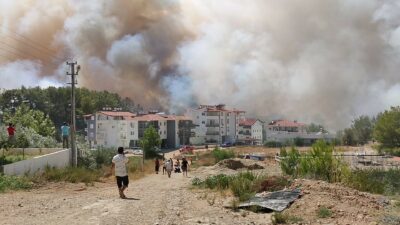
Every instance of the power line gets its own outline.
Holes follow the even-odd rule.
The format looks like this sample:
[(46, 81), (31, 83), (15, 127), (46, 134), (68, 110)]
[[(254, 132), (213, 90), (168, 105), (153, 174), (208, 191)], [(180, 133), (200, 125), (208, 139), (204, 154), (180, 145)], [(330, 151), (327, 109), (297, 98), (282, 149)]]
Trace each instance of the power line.
[[(18, 40), (26, 44), (31, 45), (31, 47), (36, 49), (40, 51), (44, 51), (42, 50), (49, 52), (46, 54), (52, 54), (56, 53), (56, 51), (45, 46), (40, 43), (22, 35), (18, 33), (7, 28), (4, 28), (9, 32), (4, 32), (4, 34), (6, 34), (11, 38), (15, 40)], [(11, 33), (20, 38), (21, 39), (18, 39), (10, 35)], [(30, 44), (33, 43), (33, 45)], [(40, 47), (42, 48), (39, 48)]]

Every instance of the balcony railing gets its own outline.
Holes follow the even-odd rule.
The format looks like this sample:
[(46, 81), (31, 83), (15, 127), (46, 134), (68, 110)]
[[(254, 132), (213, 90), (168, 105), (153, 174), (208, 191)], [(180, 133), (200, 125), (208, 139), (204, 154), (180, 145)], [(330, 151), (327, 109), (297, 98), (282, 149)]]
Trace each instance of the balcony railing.
[(206, 127), (219, 127), (219, 124), (206, 124)]

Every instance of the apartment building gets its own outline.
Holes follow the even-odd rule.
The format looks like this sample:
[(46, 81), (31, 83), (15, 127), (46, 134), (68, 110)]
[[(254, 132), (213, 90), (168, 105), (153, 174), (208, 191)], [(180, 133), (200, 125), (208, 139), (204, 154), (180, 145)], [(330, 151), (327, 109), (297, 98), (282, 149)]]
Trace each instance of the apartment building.
[(245, 112), (240, 110), (232, 109), (226, 109), (225, 105), (219, 104), (221, 105), (201, 105), (197, 108), (187, 109), (185, 116), (192, 120), (194, 127), (190, 139), (190, 144), (211, 144), (231, 142), (236, 142), (238, 138), (239, 132), (239, 121), (243, 116)]
[(106, 147), (115, 147), (119, 146), (128, 147), (134, 147), (139, 146), (139, 141), (144, 135), (145, 130), (152, 125), (156, 129), (160, 136), (161, 142), (161, 148), (175, 148), (181, 145), (188, 144), (192, 126), (192, 122), (187, 118), (183, 116), (168, 115), (155, 113), (138, 115), (129, 112), (107, 111), (101, 111), (91, 115), (84, 116), (87, 124), (87, 140), (91, 147), (101, 146)]
[(238, 142), (243, 143), (241, 144), (257, 145), (261, 145), (263, 142), (263, 122), (257, 119), (249, 118), (244, 118), (239, 121), (239, 131)]
[(270, 122), (266, 127), (266, 141), (271, 141), (283, 143), (293, 143), (295, 139), (302, 139), (305, 145), (311, 144), (318, 140), (324, 140), (330, 142), (335, 139), (335, 135), (327, 133), (320, 132), (316, 132), (308, 133), (306, 130), (306, 124), (295, 121), (281, 120), (276, 120)]
[(100, 111), (93, 114), (84, 116), (87, 126), (87, 140), (90, 147), (100, 146), (109, 147), (123, 146), (128, 147), (131, 140), (138, 140), (138, 132), (135, 132), (138, 125), (137, 121), (133, 120), (136, 115), (132, 113), (128, 112), (114, 111)]

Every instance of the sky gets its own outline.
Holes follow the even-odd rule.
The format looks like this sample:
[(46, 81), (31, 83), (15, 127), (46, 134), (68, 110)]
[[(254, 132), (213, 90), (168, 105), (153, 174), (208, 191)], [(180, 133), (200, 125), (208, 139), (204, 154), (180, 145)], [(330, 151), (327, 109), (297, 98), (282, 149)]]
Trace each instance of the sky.
[(105, 90), (116, 92), (145, 106), (180, 113), (187, 107), (193, 107), (199, 104), (224, 104), (247, 112), (248, 116), (273, 119), (282, 118), (299, 121), (320, 123), (331, 129), (341, 129), (349, 125), (352, 120), (361, 115), (373, 115), (400, 103), (400, 0), (311, 0), (307, 1), (293, 0), (217, 0), (54, 0), (0, 0), (0, 88), (10, 89), (25, 86), (65, 86), (68, 78), (65, 74), (67, 69), (66, 60), (76, 60), (82, 67), (78, 77), (78, 86), (96, 90)]

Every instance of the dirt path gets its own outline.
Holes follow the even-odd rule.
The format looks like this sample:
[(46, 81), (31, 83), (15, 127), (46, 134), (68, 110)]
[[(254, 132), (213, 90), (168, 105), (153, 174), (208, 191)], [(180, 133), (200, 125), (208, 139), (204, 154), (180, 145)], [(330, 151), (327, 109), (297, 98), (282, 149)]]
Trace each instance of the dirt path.
[(220, 205), (212, 207), (206, 198), (200, 198), (203, 194), (195, 193), (188, 188), (191, 178), (185, 178), (180, 174), (174, 174), (170, 179), (166, 176), (153, 174), (131, 183), (126, 195), (131, 198), (127, 200), (118, 199), (115, 183), (100, 183), (88, 188), (81, 184), (51, 184), (46, 187), (26, 192), (14, 192), (0, 195), (0, 224), (75, 224), (172, 224), (269, 224), (270, 218), (268, 214), (262, 216), (260, 222), (260, 215), (252, 213), (245, 214), (225, 209)]

